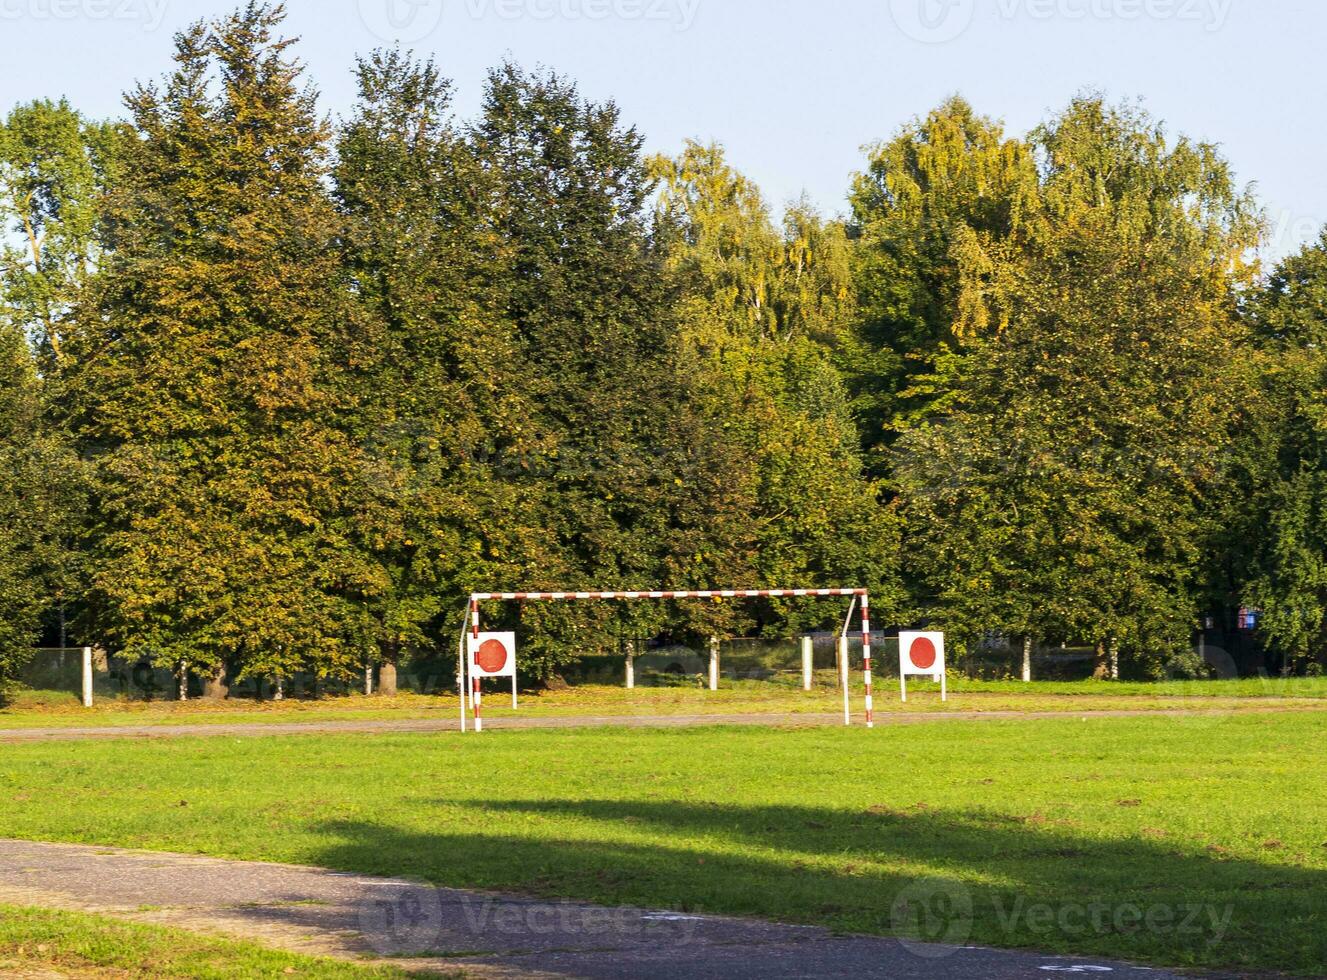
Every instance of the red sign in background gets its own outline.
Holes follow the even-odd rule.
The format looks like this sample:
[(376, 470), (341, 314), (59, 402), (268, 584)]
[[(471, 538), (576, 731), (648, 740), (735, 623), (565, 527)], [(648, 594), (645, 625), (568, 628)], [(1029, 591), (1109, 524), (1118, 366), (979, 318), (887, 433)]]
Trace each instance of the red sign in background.
[(507, 663), (509, 654), (504, 644), (496, 639), (488, 639), (481, 644), (475, 654), (474, 659), (475, 664), (485, 673), (492, 674), (503, 670)]
[(926, 670), (931, 668), (937, 663), (937, 651), (933, 641), (926, 637), (919, 637), (912, 642), (909, 652), (909, 658), (914, 666), (920, 670)]

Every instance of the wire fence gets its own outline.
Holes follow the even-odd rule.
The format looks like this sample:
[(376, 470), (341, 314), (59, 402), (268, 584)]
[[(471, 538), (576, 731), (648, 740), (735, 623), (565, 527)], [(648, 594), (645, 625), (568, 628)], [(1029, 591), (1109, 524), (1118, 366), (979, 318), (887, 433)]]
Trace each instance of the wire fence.
[[(973, 680), (999, 680), (1018, 679), (1022, 677), (1023, 649), (1021, 644), (997, 642), (977, 644), (965, 651), (951, 651), (952, 669)], [(1034, 647), (1031, 658), (1032, 676), (1035, 680), (1070, 682), (1092, 679), (1097, 668), (1097, 652), (1095, 647), (1063, 644)]]
[[(576, 679), (580, 682), (622, 684), (627, 651), (631, 649), (634, 686), (706, 686), (711, 668), (711, 644), (703, 642), (682, 643), (639, 640), (624, 646), (617, 656), (588, 658), (576, 670)], [(717, 642), (717, 678), (720, 683), (761, 682), (800, 688), (806, 679), (802, 637), (792, 638), (723, 638)], [(813, 687), (838, 687), (841, 667), (839, 638), (829, 633), (810, 635), (810, 671)], [(856, 635), (845, 642), (849, 674), (855, 677), (862, 669), (862, 639)], [(897, 674), (897, 640), (875, 639), (872, 651), (878, 665), (892, 653)]]
[(84, 648), (47, 648), (36, 650), (30, 660), (16, 671), (14, 679), (17, 685), (28, 693), (32, 700), (55, 704), (66, 702), (80, 703), (82, 699), (84, 670)]
[[(681, 643), (641, 640), (621, 643), (617, 651), (585, 656), (565, 673), (571, 683), (621, 685), (626, 682), (628, 650), (632, 651), (633, 678), (635, 686), (707, 686), (712, 654), (708, 642)], [(804, 684), (803, 637), (782, 638), (729, 638), (718, 641), (718, 683), (762, 683), (798, 688)], [(90, 659), (92, 699), (140, 702), (178, 699), (180, 679), (170, 670), (153, 664), (149, 659), (125, 657), (93, 649)], [(81, 702), (84, 692), (84, 648), (46, 648), (37, 650), (15, 678), (26, 700), (54, 704)], [(1019, 679), (1022, 675), (1023, 646), (998, 641), (950, 651), (950, 673), (983, 680)], [(1035, 648), (1032, 658), (1032, 676), (1039, 681), (1077, 681), (1091, 678), (1098, 666), (1094, 647), (1058, 645)], [(455, 689), (455, 664), (444, 657), (408, 661), (397, 670), (397, 691), (422, 695), (452, 694)], [(286, 698), (336, 696), (379, 690), (379, 668), (371, 668), (367, 686), (364, 677), (324, 678), (302, 673), (282, 681), (280, 692)], [(815, 688), (832, 688), (840, 685), (840, 639), (831, 633), (810, 634), (811, 682)], [(898, 678), (899, 646), (897, 636), (872, 636), (873, 669), (880, 682)], [(231, 697), (269, 700), (278, 694), (276, 683), (270, 678), (250, 678), (230, 684)], [(845, 642), (849, 674), (855, 684), (862, 667), (861, 635), (850, 635)], [(203, 695), (202, 679), (190, 674), (186, 693), (191, 698)]]

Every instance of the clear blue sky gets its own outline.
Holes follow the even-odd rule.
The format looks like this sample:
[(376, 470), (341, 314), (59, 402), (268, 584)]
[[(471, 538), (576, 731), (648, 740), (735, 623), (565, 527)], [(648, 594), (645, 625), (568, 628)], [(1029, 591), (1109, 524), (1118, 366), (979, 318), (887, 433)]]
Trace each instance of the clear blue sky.
[[(1327, 35), (1327, 5), (1319, 0), (321, 0), (290, 0), (289, 32), (303, 38), (299, 49), (333, 116), (345, 112), (353, 100), (352, 57), (400, 34), (457, 81), (462, 115), (474, 109), (485, 69), (508, 55), (525, 65), (544, 64), (575, 77), (589, 97), (615, 99), (655, 150), (674, 151), (686, 137), (722, 141), (735, 164), (757, 180), (776, 207), (804, 191), (828, 213), (842, 212), (850, 175), (862, 165), (862, 145), (889, 136), (903, 122), (956, 91), (1021, 133), (1087, 86), (1118, 97), (1139, 97), (1175, 131), (1221, 143), (1242, 181), (1254, 181), (1277, 229), (1274, 253), (1290, 251), (1327, 221), (1327, 99), (1322, 98), (1321, 47)], [(136, 79), (152, 78), (167, 68), (173, 30), (231, 6), (217, 0), (0, 0), (4, 53), (0, 69), (0, 104), (63, 94), (89, 115), (119, 115), (121, 92)]]

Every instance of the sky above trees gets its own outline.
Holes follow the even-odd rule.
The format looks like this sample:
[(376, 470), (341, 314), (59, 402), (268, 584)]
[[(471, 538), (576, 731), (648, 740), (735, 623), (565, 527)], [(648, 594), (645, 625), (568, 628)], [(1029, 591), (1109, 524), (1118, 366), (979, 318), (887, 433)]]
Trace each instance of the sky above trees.
[[(302, 38), (300, 53), (322, 90), (322, 110), (346, 116), (354, 105), (353, 56), (399, 36), (457, 81), (456, 109), (467, 117), (479, 108), (486, 70), (509, 56), (523, 65), (545, 65), (577, 78), (588, 97), (616, 100), (646, 138), (646, 150), (672, 153), (688, 138), (723, 141), (732, 163), (758, 183), (776, 209), (805, 192), (826, 213), (842, 212), (850, 174), (863, 166), (862, 145), (892, 135), (899, 125), (957, 92), (1016, 132), (1029, 131), (1084, 87), (1102, 89), (1113, 101), (1145, 95), (1150, 111), (1193, 138), (1219, 140), (1241, 181), (1255, 181), (1273, 224), (1268, 251), (1278, 258), (1314, 238), (1327, 219), (1327, 188), (1319, 179), (1326, 108), (1317, 100), (1297, 99), (1327, 26), (1327, 6), (1307, 0), (958, 0), (934, 29), (918, 30), (918, 11), (925, 0), (856, 0), (831, 4), (802, 0), (421, 0), (412, 18), (410, 0), (292, 0), (287, 29)], [(93, 119), (122, 114), (120, 92), (166, 69), (170, 33), (228, 8), (218, 0), (83, 0), (24, 0), (5, 9), (6, 56), (0, 64), (0, 109), (36, 98), (65, 96)]]

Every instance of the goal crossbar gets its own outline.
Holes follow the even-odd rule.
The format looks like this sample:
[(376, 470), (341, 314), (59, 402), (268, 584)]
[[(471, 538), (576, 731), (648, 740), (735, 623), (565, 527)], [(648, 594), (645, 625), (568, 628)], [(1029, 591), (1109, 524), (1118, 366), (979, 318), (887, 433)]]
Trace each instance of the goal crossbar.
[(865, 597), (869, 594), (863, 589), (797, 589), (793, 590), (651, 591), (586, 592), (570, 593), (478, 593), (471, 596), (471, 601), (543, 601), (578, 600), (688, 599), (731, 598), (852, 597)]
[[(483, 731), (478, 677), (468, 677), (468, 658), (465, 654), (464, 638), (467, 633), (477, 640), (480, 632), (480, 602), (520, 602), (729, 599), (756, 598), (851, 598), (845, 634), (855, 608), (860, 602), (866, 724), (868, 728), (874, 728), (869, 591), (861, 588), (839, 588), (835, 589), (772, 589), (546, 592), (473, 593), (469, 598), (463, 641), (458, 652), (458, 683), (461, 693), (461, 730), (465, 732), (467, 721), (466, 692), (470, 693), (475, 715), (475, 732)], [(844, 683), (845, 725), (852, 725), (848, 704), (848, 686)]]

